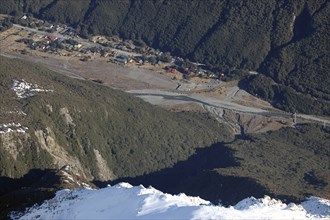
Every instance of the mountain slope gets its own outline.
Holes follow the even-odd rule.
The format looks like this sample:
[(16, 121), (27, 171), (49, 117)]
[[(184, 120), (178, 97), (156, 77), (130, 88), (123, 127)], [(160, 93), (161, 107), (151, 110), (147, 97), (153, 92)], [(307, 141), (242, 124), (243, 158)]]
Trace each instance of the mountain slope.
[(180, 160), (184, 160), (194, 153), (195, 149), (199, 147), (205, 147), (217, 142), (228, 141), (233, 138), (229, 131), (215, 120), (207, 115), (203, 115), (188, 113), (171, 113), (147, 103), (131, 95), (91, 82), (69, 78), (48, 70), (40, 66), (19, 60), (1, 57), (0, 73), (1, 77), (0, 90), (3, 97), (0, 102), (1, 109), (0, 122), (0, 172), (1, 176), (20, 177), (33, 168), (60, 168), (66, 164), (70, 165), (75, 172), (90, 179), (109, 180), (119, 177), (140, 175), (171, 166)]

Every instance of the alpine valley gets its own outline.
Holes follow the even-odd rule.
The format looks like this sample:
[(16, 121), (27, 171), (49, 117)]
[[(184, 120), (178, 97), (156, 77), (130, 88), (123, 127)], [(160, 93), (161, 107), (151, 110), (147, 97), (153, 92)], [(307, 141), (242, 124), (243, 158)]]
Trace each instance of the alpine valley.
[(285, 1), (191, 0), (0, 0), (0, 219), (266, 219), (301, 219), (330, 218), (330, 121), (329, 20), (330, 5), (328, 1), (318, 0)]

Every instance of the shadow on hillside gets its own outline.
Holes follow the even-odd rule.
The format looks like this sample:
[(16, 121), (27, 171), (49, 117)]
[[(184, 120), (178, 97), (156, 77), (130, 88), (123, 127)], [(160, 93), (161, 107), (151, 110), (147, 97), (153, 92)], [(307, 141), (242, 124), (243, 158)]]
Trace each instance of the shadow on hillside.
[(270, 195), (266, 188), (257, 183), (252, 179), (244, 177), (223, 175), (214, 169), (219, 168), (236, 167), (240, 165), (239, 161), (233, 157), (234, 152), (222, 143), (218, 143), (206, 148), (197, 149), (195, 154), (193, 155), (185, 161), (181, 161), (170, 168), (166, 168), (156, 172), (131, 178), (130, 177), (117, 179), (109, 182), (95, 182), (93, 183), (100, 187), (104, 187), (108, 184), (114, 185), (120, 182), (127, 182), (133, 185), (137, 185), (141, 184), (145, 186), (152, 186), (164, 192), (173, 194), (184, 193), (193, 196), (199, 196), (204, 199), (208, 200), (215, 204), (220, 202), (224, 205), (233, 205), (245, 198), (250, 196), (261, 197), (265, 195)]
[(57, 178), (55, 170), (48, 169), (44, 170), (36, 169), (32, 169), (22, 177), (17, 179), (5, 177), (0, 177), (0, 219), (8, 219), (7, 214), (11, 211), (23, 211), (25, 207), (29, 207), (35, 204), (51, 198), (55, 195), (56, 187), (59, 183), (59, 179)]
[(50, 170), (31, 169), (28, 173), (23, 176), (23, 177), (15, 179), (15, 178), (4, 177), (0, 177), (0, 186), (1, 184), (0, 191), (0, 196), (1, 196), (10, 192), (18, 189), (24, 187), (29, 187), (40, 180), (43, 176), (49, 173), (54, 173), (52, 172), (54, 171)]

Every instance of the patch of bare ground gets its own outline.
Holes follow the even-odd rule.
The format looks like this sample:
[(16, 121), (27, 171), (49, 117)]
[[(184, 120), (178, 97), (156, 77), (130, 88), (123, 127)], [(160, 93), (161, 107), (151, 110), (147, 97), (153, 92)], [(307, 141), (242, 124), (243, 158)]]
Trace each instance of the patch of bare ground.
[(106, 85), (122, 90), (139, 89), (174, 89), (177, 85), (176, 83), (166, 77), (149, 70), (148, 70), (134, 66), (126, 66), (107, 63), (101, 60), (96, 60), (84, 62), (80, 61), (78, 57), (61, 57), (46, 53), (38, 52), (29, 54), (28, 56), (19, 53), (15, 52), (7, 52), (6, 54), (25, 59), (45, 65), (50, 69), (72, 77), (93, 80), (100, 80)]
[(235, 95), (231, 97), (231, 101), (245, 106), (257, 107), (262, 109), (266, 109), (274, 111), (280, 111), (271, 106), (271, 104), (254, 96), (243, 90), (239, 89), (235, 94)]
[(246, 114), (239, 114), (236, 112), (228, 110), (225, 110), (223, 114), (223, 119), (229, 123), (233, 125), (238, 125), (240, 128), (240, 133), (242, 134), (255, 133), (265, 132), (275, 130), (277, 130), (283, 127), (292, 126), (293, 122), (291, 118), (274, 117)]
[(183, 77), (181, 73), (177, 72), (173, 72), (165, 71), (166, 72), (161, 72), (161, 74), (173, 80), (176, 80), (178, 83), (178, 81), (183, 79)]
[(210, 90), (202, 91), (197, 91), (193, 93), (198, 94), (199, 94), (209, 97), (218, 99), (223, 100), (227, 95), (225, 88), (223, 86), (220, 86), (216, 87)]
[(178, 104), (164, 105), (160, 105), (161, 107), (170, 111), (177, 112), (187, 111), (191, 112), (206, 113), (208, 112), (200, 104), (190, 103), (184, 103), (182, 104)]
[(238, 81), (232, 81), (228, 82), (222, 82), (217, 86), (209, 90), (192, 91), (195, 95), (196, 94), (202, 95), (208, 97), (215, 98), (221, 100), (225, 100), (233, 102), (244, 106), (253, 107), (257, 107), (261, 109), (265, 109), (274, 111), (278, 110), (274, 108), (269, 103), (263, 100), (252, 95), (241, 89), (239, 89), (238, 85), (237, 87)]
[(213, 79), (209, 78), (192, 77), (189, 79), (190, 82), (195, 83), (211, 83)]

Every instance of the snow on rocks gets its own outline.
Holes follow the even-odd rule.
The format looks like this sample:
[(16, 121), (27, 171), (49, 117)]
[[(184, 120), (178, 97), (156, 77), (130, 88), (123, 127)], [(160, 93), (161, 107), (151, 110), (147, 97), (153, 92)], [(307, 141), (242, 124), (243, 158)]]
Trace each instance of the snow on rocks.
[(37, 92), (53, 92), (53, 90), (50, 90), (39, 88), (40, 87), (36, 84), (32, 84), (27, 82), (23, 79), (21, 80), (13, 80), (13, 83), (12, 88), (15, 92), (18, 98), (25, 98), (30, 97), (36, 95)]
[(309, 197), (306, 202), (301, 203), (301, 205), (311, 216), (316, 215), (317, 217), (317, 215), (325, 217), (330, 218), (330, 202), (329, 200), (323, 199), (317, 197), (311, 196), (313, 197)]
[(15, 123), (14, 122), (10, 123), (0, 124), (0, 134), (11, 133), (9, 132), (25, 133), (28, 128), (23, 126), (19, 123)]
[(141, 186), (132, 186), (126, 183), (116, 185), (97, 190), (86, 189), (66, 190), (58, 191), (56, 195), (53, 199), (46, 201), (40, 206), (37, 205), (27, 210), (23, 213), (12, 213), (10, 217), (14, 219), (317, 219), (330, 217), (330, 201), (315, 197), (311, 197), (300, 205), (292, 204), (287, 205), (279, 200), (272, 199), (266, 195), (263, 199), (248, 198), (243, 200), (236, 205), (231, 207), (215, 206), (209, 202), (197, 197), (191, 197), (184, 194), (172, 195), (164, 193), (151, 187), (147, 188)]
[(27, 114), (25, 112), (21, 111), (4, 111), (3, 114), (10, 115), (19, 115), (26, 116)]

